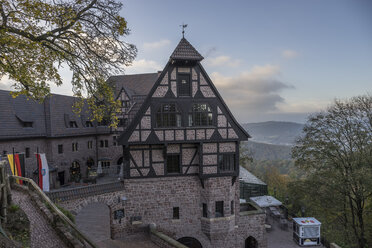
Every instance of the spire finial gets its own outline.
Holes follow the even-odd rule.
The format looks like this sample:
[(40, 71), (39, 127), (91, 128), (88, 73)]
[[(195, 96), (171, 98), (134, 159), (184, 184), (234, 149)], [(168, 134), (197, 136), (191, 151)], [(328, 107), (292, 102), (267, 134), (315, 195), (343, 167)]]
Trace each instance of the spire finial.
[(184, 39), (185, 28), (189, 25), (183, 23), (183, 24), (178, 26), (182, 27), (182, 33)]

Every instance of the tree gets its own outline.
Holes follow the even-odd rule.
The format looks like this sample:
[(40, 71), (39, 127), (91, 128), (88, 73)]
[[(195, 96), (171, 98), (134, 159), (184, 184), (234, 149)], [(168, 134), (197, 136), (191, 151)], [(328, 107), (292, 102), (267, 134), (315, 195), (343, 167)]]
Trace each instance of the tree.
[(58, 69), (63, 65), (67, 65), (73, 73), (72, 82), (74, 96), (81, 98), (80, 104), (74, 106), (80, 109), (84, 97), (89, 105), (93, 118), (100, 121), (105, 114), (109, 113), (110, 117), (115, 119), (119, 103), (115, 101), (112, 88), (107, 82), (108, 77), (123, 71), (123, 66), (130, 65), (136, 55), (137, 50), (135, 46), (119, 39), (129, 33), (126, 20), (119, 15), (122, 4), (114, 0), (0, 0), (0, 13), (1, 17), (0, 30), (0, 78), (5, 75), (15, 81), (13, 96), (24, 94), (34, 99), (41, 100), (50, 93), (50, 84), (62, 85), (62, 79)]
[(366, 219), (371, 217), (370, 207), (372, 202), (372, 96), (368, 95), (351, 98), (344, 101), (336, 100), (334, 104), (325, 111), (310, 116), (304, 128), (304, 136), (298, 140), (296, 145), (293, 150), (293, 156), (296, 160), (296, 165), (300, 167), (306, 171), (308, 179), (317, 182), (314, 198), (324, 199), (323, 206), (326, 206), (326, 198), (333, 204), (337, 203), (340, 214), (340, 219), (345, 227), (352, 227), (352, 232), (349, 244), (356, 244), (361, 248), (366, 247), (372, 243), (371, 237), (371, 233), (367, 234), (367, 226), (372, 224), (366, 223)]

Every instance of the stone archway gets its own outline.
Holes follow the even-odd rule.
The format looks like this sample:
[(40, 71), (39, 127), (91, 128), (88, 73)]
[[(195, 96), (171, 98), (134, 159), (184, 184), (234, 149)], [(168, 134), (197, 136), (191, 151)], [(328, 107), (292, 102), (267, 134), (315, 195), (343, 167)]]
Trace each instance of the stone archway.
[(93, 202), (80, 209), (78, 213), (75, 218), (76, 226), (93, 241), (97, 243), (111, 238), (111, 232), (110, 207), (104, 203), (100, 202)]
[(258, 243), (257, 241), (254, 237), (250, 236), (245, 240), (245, 248), (256, 248), (258, 247)]
[(190, 248), (202, 248), (202, 246), (200, 242), (196, 239), (192, 237), (183, 237), (177, 240), (177, 241), (182, 244)]

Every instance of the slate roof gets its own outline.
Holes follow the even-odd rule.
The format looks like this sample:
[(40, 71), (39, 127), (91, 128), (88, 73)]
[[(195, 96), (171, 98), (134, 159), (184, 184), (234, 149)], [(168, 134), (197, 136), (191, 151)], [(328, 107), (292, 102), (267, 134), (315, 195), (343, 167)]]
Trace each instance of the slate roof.
[(204, 57), (200, 55), (200, 53), (184, 38), (182, 38), (170, 57), (171, 60), (189, 60), (200, 61), (204, 59)]
[[(85, 127), (85, 123), (88, 115), (85, 114), (88, 108), (84, 107), (80, 117), (72, 111), (72, 105), (77, 99), (73, 97), (53, 94), (45, 99), (42, 103), (29, 99), (25, 96), (21, 95), (15, 98), (10, 95), (10, 91), (0, 90), (0, 140), (31, 138), (42, 137), (56, 137), (99, 134), (109, 133), (110, 129), (107, 127), (97, 127), (96, 123), (93, 123), (94, 127)], [(77, 125), (77, 128), (69, 128), (69, 121), (76, 121)], [(22, 122), (32, 122), (32, 127), (24, 127)]]
[(123, 75), (113, 76), (111, 77), (107, 80), (111, 83), (112, 83), (115, 88), (115, 95), (118, 95), (121, 89), (124, 87), (126, 91), (130, 96), (131, 97), (134, 95), (147, 95), (150, 91), (158, 77), (158, 73), (147, 73), (143, 74)]
[(240, 166), (239, 177), (239, 179), (246, 183), (254, 184), (265, 185), (267, 185), (251, 173), (246, 169), (244, 167)]

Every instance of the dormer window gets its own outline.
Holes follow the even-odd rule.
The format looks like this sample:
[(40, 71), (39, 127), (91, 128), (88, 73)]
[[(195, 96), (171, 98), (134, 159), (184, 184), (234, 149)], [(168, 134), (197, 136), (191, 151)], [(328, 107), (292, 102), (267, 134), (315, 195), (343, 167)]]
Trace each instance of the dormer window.
[(32, 128), (33, 126), (33, 122), (22, 122), (23, 127), (26, 128)]
[(176, 104), (174, 103), (168, 103), (166, 104), (162, 104), (157, 112), (156, 117), (156, 121), (157, 127), (180, 127), (181, 125), (181, 114)]
[(122, 107), (127, 108), (131, 105), (130, 104), (129, 100), (122, 100), (121, 103), (122, 103)]
[(177, 80), (178, 88), (178, 95), (181, 96), (191, 96), (191, 89), (190, 78), (190, 74), (178, 74), (178, 82)]
[(86, 121), (85, 124), (86, 127), (93, 127), (93, 123), (90, 121)]
[(69, 123), (69, 127), (72, 128), (77, 128), (78, 127), (76, 121), (70, 121)]
[(208, 104), (203, 104), (197, 103), (192, 105), (192, 108), (190, 114), (189, 112), (189, 116), (188, 123), (189, 121), (189, 126), (209, 126), (213, 125), (213, 115), (211, 109)]

